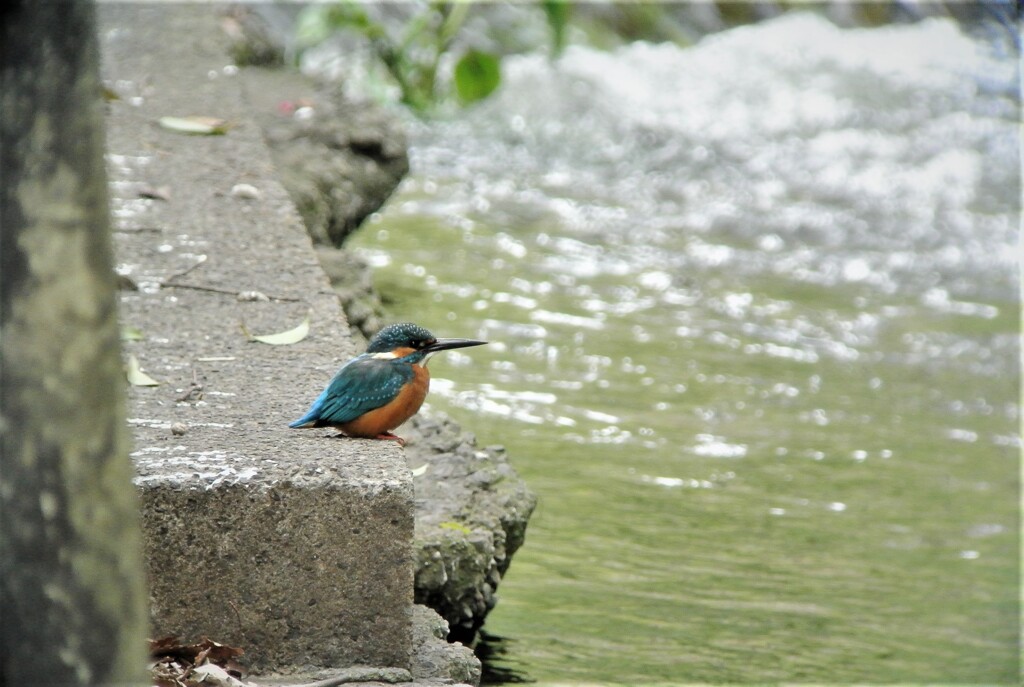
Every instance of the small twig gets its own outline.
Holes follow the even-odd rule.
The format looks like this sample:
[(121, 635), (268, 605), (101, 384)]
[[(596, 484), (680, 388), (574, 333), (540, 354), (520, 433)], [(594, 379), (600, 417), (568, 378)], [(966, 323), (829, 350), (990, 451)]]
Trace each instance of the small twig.
[[(175, 273), (159, 283), (161, 288), (176, 288), (187, 289), (232, 295), (237, 298), (241, 295), (241, 291), (209, 286), (190, 284), (185, 284), (175, 281), (180, 278), (185, 276), (206, 262), (207, 258), (204, 254), (194, 264), (182, 271)], [(266, 296), (271, 300), (282, 302), (303, 302), (304, 299), (279, 296)]]
[(227, 602), (234, 612), (236, 617), (238, 628), (240, 635), (244, 636), (245, 634), (242, 624), (239, 611), (236, 604), (229, 600)]
[[(177, 288), (204, 291), (238, 296), (241, 292), (229, 289), (224, 289), (216, 287), (188, 284), (183, 284), (172, 282), (161, 282), (160, 286), (163, 288)], [(288, 297), (267, 295), (270, 300), (285, 302), (303, 302), (304, 299)]]
[(163, 227), (144, 226), (130, 227), (118, 226), (113, 229), (113, 233), (136, 233), (149, 232), (160, 233), (164, 231)]
[(217, 293), (233, 295), (237, 296), (238, 292), (233, 290), (207, 286), (175, 283), (167, 281), (159, 283), (161, 288), (178, 288), (196, 290)]
[(188, 274), (207, 261), (207, 255), (200, 255), (196, 262), (184, 270), (177, 273), (173, 274), (162, 282), (161, 285), (162, 286)]

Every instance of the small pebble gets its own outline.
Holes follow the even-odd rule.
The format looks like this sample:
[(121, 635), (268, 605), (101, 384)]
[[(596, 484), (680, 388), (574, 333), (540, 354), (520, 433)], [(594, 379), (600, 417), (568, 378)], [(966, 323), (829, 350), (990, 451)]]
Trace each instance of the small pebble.
[(188, 429), (184, 423), (178, 422), (172, 424), (170, 428), (172, 434), (176, 436), (181, 436), (187, 433)]
[(266, 302), (271, 299), (265, 294), (261, 292), (253, 290), (248, 291), (243, 291), (238, 293), (237, 300), (245, 302), (253, 302), (257, 301), (262, 302)]
[(261, 196), (260, 191), (254, 186), (250, 184), (241, 183), (233, 186), (231, 190), (232, 197), (250, 200), (258, 200)]

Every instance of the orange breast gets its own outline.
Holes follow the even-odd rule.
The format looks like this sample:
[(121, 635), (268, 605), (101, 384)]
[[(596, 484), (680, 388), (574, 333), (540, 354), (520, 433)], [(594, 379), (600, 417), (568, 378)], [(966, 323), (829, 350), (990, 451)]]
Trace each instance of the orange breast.
[(371, 411), (350, 422), (340, 425), (340, 429), (350, 437), (375, 437), (398, 427), (418, 412), (429, 390), (429, 372), (425, 367), (413, 364), (414, 378), (410, 383), (406, 384), (396, 398), (386, 405)]

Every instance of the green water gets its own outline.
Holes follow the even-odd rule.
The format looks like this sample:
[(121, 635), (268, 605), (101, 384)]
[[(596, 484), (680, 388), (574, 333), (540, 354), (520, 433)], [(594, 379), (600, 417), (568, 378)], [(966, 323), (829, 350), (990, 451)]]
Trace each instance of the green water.
[[(493, 345), (431, 362), (435, 382), (429, 407), (451, 414), (486, 444), (505, 444), (518, 471), (540, 497), (524, 547), (516, 556), (485, 629), (505, 639), (498, 667), (541, 683), (860, 682), (1016, 683), (1018, 676), (1019, 487), (1017, 307), (1013, 301), (990, 303), (999, 313), (982, 317), (922, 308), (919, 300), (877, 295), (855, 285), (819, 288), (778, 276), (715, 268), (667, 279), (631, 257), (619, 265), (614, 246), (587, 248), (561, 239), (566, 230), (541, 219), (489, 228), (485, 213), (472, 214), (472, 225), (415, 211), (426, 198), (411, 184), (354, 243), (378, 266), (375, 281), (389, 303), (389, 318), (422, 322), (440, 336), (487, 337)], [(669, 254), (685, 250), (681, 234), (658, 247)]]
[(446, 120), (411, 126), (413, 177), (354, 240), (373, 265), (392, 320), (414, 320), (442, 336), (484, 338), (492, 344), (434, 359), (430, 408), (452, 415), (485, 444), (502, 444), (540, 502), (484, 628), (499, 641), (494, 676), (549, 684), (758, 683), (1020, 683), (1020, 333), (1019, 286), (1020, 148), (1019, 49), (998, 41), (982, 47), (947, 20), (847, 32), (813, 15), (795, 14), (712, 37), (690, 48), (637, 43), (606, 52), (573, 45), (555, 62), (534, 54), (503, 60), (503, 86), (493, 97)]

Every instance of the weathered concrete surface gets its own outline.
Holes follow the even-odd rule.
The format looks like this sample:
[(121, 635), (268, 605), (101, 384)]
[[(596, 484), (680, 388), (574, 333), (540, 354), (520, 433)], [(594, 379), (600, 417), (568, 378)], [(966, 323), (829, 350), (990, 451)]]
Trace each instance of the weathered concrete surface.
[[(109, 104), (108, 145), (118, 261), (139, 290), (122, 292), (121, 321), (142, 334), (125, 348), (161, 386), (132, 388), (129, 412), (143, 504), (154, 632), (209, 636), (245, 648), (247, 663), (258, 672), (301, 666), (348, 666), (356, 663), (407, 668), (410, 664), (412, 585), (412, 483), (401, 450), (392, 443), (329, 439), (326, 432), (288, 430), (286, 423), (300, 414), (343, 359), (355, 353), (343, 314), (318, 264), (298, 215), (278, 181), (258, 127), (251, 120), (223, 48), (216, 8), (202, 5), (101, 5), (100, 10), (104, 79), (122, 98)], [(234, 124), (226, 136), (187, 136), (157, 127), (160, 116), (206, 115), (228, 119)], [(259, 334), (294, 328), (309, 314), (309, 338), (290, 347), (249, 343), (239, 325)], [(199, 288), (170, 287), (171, 282)]]
[[(210, 463), (192, 463), (189, 478), (170, 470), (159, 460), (145, 462), (140, 472), (143, 486), (152, 615), (156, 634), (207, 635), (246, 649), (247, 664), (254, 670), (363, 664), (407, 667), (411, 626), (408, 614), (408, 491), (403, 475), (381, 476), (374, 460), (364, 459), (337, 472), (308, 460), (299, 465), (270, 465), (264, 460), (254, 476), (233, 474), (224, 480), (224, 472), (238, 469), (245, 459), (226, 457), (220, 475), (205, 471)], [(172, 470), (190, 469), (187, 463), (173, 466)]]

